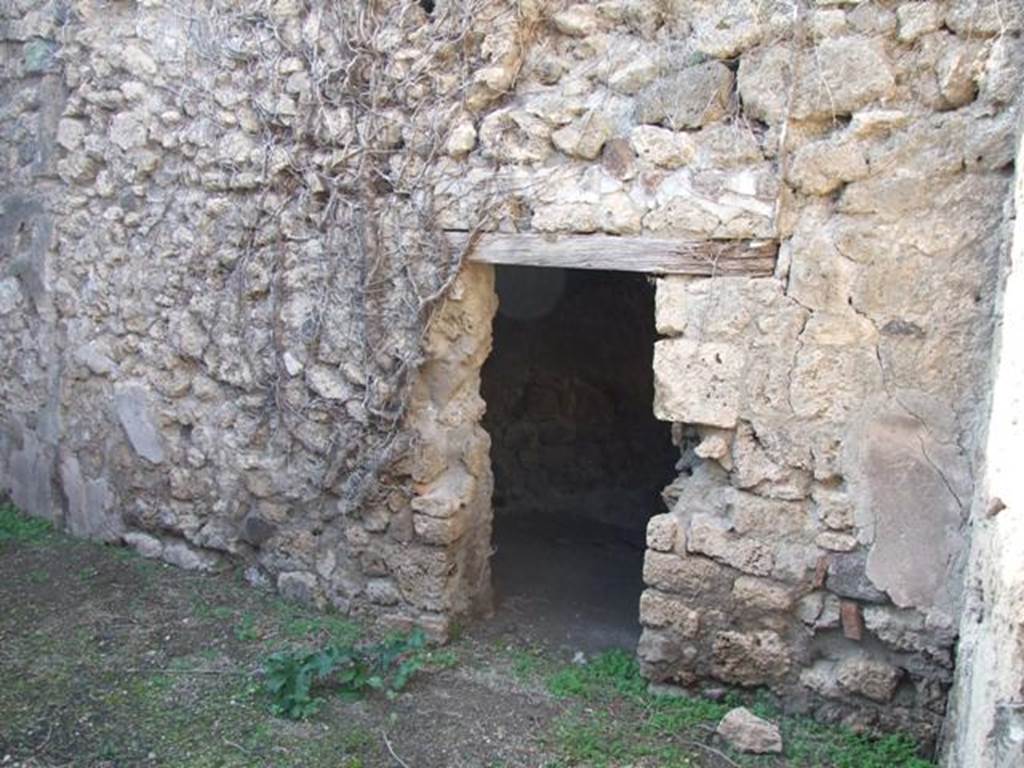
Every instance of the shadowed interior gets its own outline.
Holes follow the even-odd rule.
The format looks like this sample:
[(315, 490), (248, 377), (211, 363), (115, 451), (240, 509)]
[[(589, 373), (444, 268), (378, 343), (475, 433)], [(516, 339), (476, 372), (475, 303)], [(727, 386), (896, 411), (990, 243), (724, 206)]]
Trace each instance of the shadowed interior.
[(641, 274), (499, 266), (496, 284), (500, 305), (494, 324), (494, 350), (484, 368), (482, 390), (488, 407), (484, 423), (492, 439), (491, 457), (495, 478), (494, 581), (500, 614), (545, 640), (587, 650), (633, 644), (640, 633), (637, 618), (646, 523), (650, 516), (665, 510), (659, 493), (673, 478), (679, 452), (671, 443), (670, 428), (653, 417), (652, 353), (655, 337), (652, 285)]

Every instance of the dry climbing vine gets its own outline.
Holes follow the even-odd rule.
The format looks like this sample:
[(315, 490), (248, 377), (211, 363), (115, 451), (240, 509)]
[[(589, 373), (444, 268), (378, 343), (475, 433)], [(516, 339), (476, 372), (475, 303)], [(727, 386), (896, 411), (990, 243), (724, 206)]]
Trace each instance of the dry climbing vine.
[[(259, 137), (262, 165), (253, 184), (260, 203), (233, 275), (240, 296), (239, 335), (254, 338), (247, 353), (271, 361), (262, 367), (268, 396), (264, 415), (293, 437), (291, 451), (304, 446), (303, 461), (314, 455), (322, 486), (341, 497), (340, 512), (356, 510), (399, 451), (412, 374), (420, 361), (422, 342), (433, 312), (459, 272), (465, 250), (450, 247), (438, 222), (439, 200), (461, 173), (443, 151), (454, 121), (465, 120), (468, 97), (483, 105), (475, 75), (482, 65), (516, 58), (514, 36), (494, 34), (516, 26), (515, 4), (498, 0), (449, 0), (428, 13), (418, 0), (282, 0), (239, 5), (222, 0), (192, 19), (195, 55), (242, 74), (253, 97), (247, 111)], [(262, 314), (246, 308), (253, 273), (265, 279), (271, 310)], [(486, 195), (470, 214), (467, 229), (474, 230), (487, 220)], [(295, 384), (300, 358), (323, 374)], [(264, 334), (244, 327), (268, 324)]]

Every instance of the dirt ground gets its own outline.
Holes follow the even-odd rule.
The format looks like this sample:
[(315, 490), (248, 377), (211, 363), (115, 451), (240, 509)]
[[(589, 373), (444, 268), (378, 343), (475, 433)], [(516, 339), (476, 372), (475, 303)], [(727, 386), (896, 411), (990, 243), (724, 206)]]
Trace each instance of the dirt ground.
[(913, 745), (898, 736), (876, 741), (805, 722), (782, 719), (787, 754), (779, 758), (754, 758), (733, 753), (714, 738), (714, 724), (733, 703), (677, 698), (656, 698), (647, 693), (627, 654), (588, 654), (588, 664), (571, 663), (572, 646), (533, 636), (523, 609), (467, 628), (452, 645), (426, 653), (426, 666), (394, 700), (375, 693), (352, 703), (323, 690), (325, 704), (306, 721), (295, 722), (272, 716), (261, 679), (262, 662), (274, 651), (349, 642), (372, 633), (346, 619), (287, 603), (246, 584), (238, 574), (197, 575), (142, 559), (123, 549), (76, 541), (21, 518), (0, 506), (0, 766), (171, 766), (175, 768), (279, 766), (349, 768), (429, 768), (447, 766), (471, 768), (703, 766), (835, 766), (839, 768), (919, 768), (930, 764), (912, 757)]

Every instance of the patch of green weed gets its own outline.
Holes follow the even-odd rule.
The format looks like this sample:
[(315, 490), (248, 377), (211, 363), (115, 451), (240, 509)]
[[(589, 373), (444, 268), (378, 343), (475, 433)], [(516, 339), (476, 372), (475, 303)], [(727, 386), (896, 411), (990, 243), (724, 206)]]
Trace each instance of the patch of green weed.
[(49, 522), (36, 518), (29, 517), (22, 514), (10, 503), (4, 502), (0, 504), (0, 542), (36, 543), (45, 539), (52, 533), (53, 529)]
[(642, 697), (645, 693), (647, 684), (640, 674), (639, 667), (633, 655), (621, 649), (614, 649), (596, 656), (589, 663), (568, 665), (558, 670), (547, 678), (548, 691), (561, 698), (580, 697), (588, 699), (616, 694), (631, 697)]
[(539, 649), (533, 648), (527, 649), (504, 646), (500, 649), (509, 655), (514, 676), (522, 682), (526, 682), (540, 673), (546, 665), (546, 660)]
[(322, 699), (313, 694), (314, 685), (333, 682), (343, 696), (358, 696), (368, 690), (382, 690), (391, 697), (404, 688), (411, 676), (424, 665), (419, 653), (425, 646), (426, 639), (422, 630), (416, 629), (407, 634), (394, 635), (380, 643), (361, 647), (351, 645), (331, 644), (309, 653), (286, 651), (277, 652), (267, 659), (264, 670), (264, 686), (271, 699), (271, 712), (292, 719), (302, 719), (315, 713), (322, 704)]
[(311, 639), (323, 636), (331, 643), (341, 645), (354, 643), (363, 634), (360, 626), (354, 622), (341, 616), (328, 614), (318, 615), (312, 615), (297, 611), (295, 607), (289, 605), (284, 609), (285, 617), (283, 621), (282, 630), (287, 637), (299, 640)]
[(800, 765), (815, 766), (824, 764), (840, 768), (931, 768), (934, 764), (919, 757), (917, 744), (908, 736), (901, 734), (892, 734), (879, 737), (857, 733), (845, 728), (824, 725), (807, 720), (787, 718), (782, 723), (787, 755)]
[(262, 635), (256, 625), (255, 619), (253, 615), (248, 613), (243, 615), (234, 628), (234, 635), (239, 641), (246, 642), (253, 642), (259, 640)]

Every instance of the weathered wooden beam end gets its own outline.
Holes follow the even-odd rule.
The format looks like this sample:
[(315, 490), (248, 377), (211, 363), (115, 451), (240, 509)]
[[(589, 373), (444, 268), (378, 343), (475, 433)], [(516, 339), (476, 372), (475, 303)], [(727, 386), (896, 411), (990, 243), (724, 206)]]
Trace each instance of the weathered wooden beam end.
[[(485, 233), (477, 236), (469, 257), (470, 261), (490, 264), (622, 271), (669, 275), (762, 277), (772, 275), (776, 265), (778, 242), (774, 240), (723, 240), (618, 236), (599, 234), (550, 235), (529, 233)], [(470, 240), (468, 232), (448, 231), (446, 235), (453, 248), (464, 248)]]

